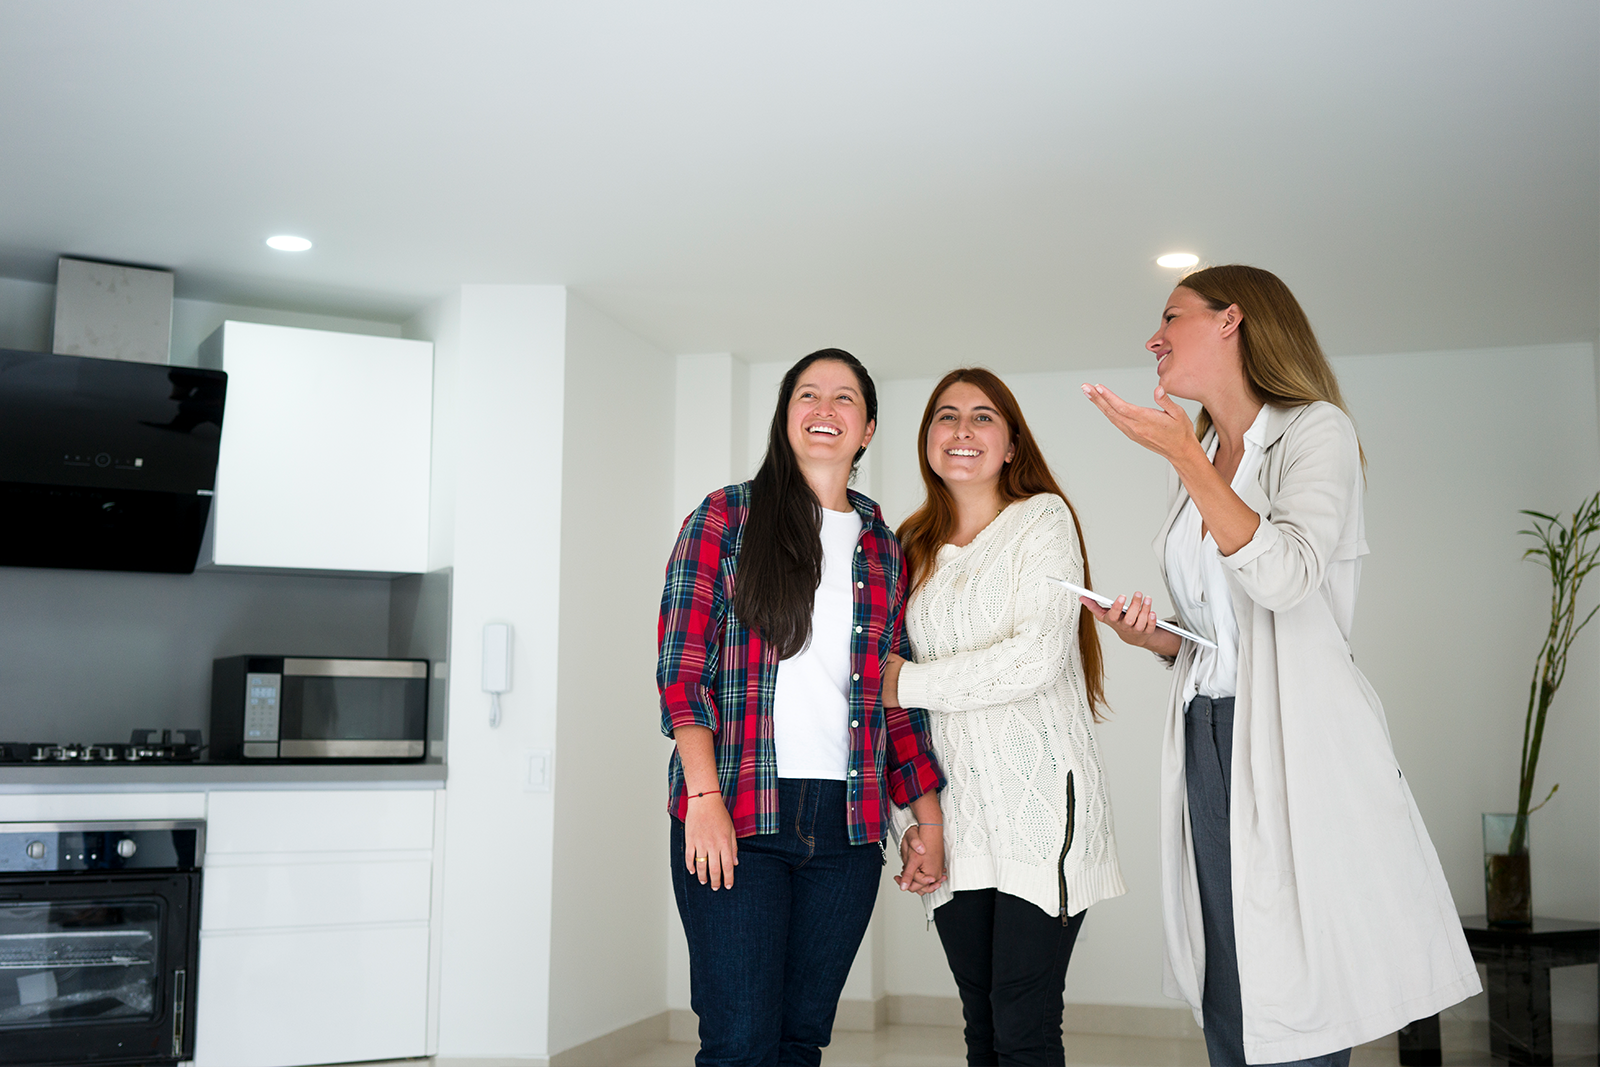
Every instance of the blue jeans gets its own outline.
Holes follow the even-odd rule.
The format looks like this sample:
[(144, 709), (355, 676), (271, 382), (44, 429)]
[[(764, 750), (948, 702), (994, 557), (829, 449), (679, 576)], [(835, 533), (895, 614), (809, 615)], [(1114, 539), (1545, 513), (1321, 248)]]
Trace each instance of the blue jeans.
[(851, 845), (847, 834), (845, 783), (831, 780), (779, 779), (779, 832), (740, 838), (733, 887), (713, 891), (684, 868), (684, 824), (672, 818), (670, 858), (674, 891), (690, 950), (691, 1006), (698, 1016), (701, 1047), (695, 1062), (700, 1067), (821, 1064), (821, 1048), (829, 1043), (839, 997), (875, 905), (884, 856), (879, 844)]
[[(1234, 698), (1211, 698), (1197, 694), (1185, 708), (1186, 786), (1200, 897), (1205, 948), (1205, 981), (1202, 996), (1202, 1013), (1209, 1060), (1213, 1067), (1246, 1067), (1242, 1041), (1242, 1002), (1237, 958), (1231, 886), (1231, 841), (1229, 825)], [(1350, 1048), (1312, 1058), (1261, 1067), (1349, 1067)]]

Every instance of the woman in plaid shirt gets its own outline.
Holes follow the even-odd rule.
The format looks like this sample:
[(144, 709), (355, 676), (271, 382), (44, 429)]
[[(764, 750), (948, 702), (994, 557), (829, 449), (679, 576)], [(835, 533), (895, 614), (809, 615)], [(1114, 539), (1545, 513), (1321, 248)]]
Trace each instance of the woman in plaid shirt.
[(879, 693), (882, 667), (889, 654), (909, 655), (902, 618), (907, 582), (900, 550), (873, 501), (848, 489), (848, 482), (875, 429), (876, 397), (873, 382), (858, 360), (840, 349), (824, 349), (801, 359), (783, 379), (763, 464), (753, 481), (713, 492), (685, 522), (669, 562), (660, 615), (658, 672), (663, 731), (677, 741), (669, 769), (673, 881), (690, 953), (692, 1006), (701, 1021), (697, 1064), (817, 1064), (830, 1037), (838, 999), (875, 903), (891, 803), (911, 807), (922, 827), (926, 851), (908, 860), (901, 878), (928, 891), (940, 883), (943, 854), (937, 790), (943, 786), (922, 710), (884, 707)]

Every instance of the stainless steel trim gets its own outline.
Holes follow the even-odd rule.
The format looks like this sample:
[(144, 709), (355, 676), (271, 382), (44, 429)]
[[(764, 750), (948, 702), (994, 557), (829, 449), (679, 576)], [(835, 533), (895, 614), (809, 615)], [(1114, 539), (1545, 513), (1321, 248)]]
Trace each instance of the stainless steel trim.
[(172, 984), (174, 993), (173, 1012), (172, 1045), (171, 1055), (179, 1060), (183, 1059), (185, 1029), (184, 1004), (186, 993), (186, 969), (175, 969)]
[(327, 677), (386, 678), (428, 678), (428, 662), (423, 660), (379, 660), (284, 658), (283, 663), (283, 675)]
[(421, 740), (282, 740), (279, 745), (280, 758), (415, 758), (424, 755), (425, 742)]
[(187, 829), (196, 830), (196, 863), (198, 867), (205, 851), (205, 822), (196, 820), (118, 820), (112, 821), (39, 822), (10, 822), (0, 821), (0, 833), (7, 834), (86, 832), (148, 831)]

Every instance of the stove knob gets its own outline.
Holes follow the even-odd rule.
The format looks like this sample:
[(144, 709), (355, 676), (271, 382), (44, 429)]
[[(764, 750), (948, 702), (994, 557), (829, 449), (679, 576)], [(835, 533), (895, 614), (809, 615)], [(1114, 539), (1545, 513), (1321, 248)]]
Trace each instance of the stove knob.
[(135, 841), (131, 839), (125, 838), (118, 841), (116, 848), (117, 854), (124, 859), (130, 858), (137, 852), (137, 845)]
[(26, 852), (29, 858), (36, 860), (40, 860), (44, 858), (46, 853), (46, 845), (41, 841), (30, 841), (26, 847)]

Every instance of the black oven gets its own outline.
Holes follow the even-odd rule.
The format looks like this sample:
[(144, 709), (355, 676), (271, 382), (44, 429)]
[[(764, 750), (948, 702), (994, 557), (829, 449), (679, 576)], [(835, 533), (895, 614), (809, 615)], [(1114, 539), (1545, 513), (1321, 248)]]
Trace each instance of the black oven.
[(203, 822), (0, 823), (0, 1065), (83, 1064), (168, 1064), (192, 1058), (203, 838)]

